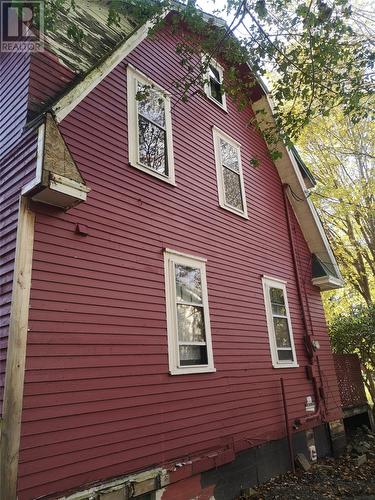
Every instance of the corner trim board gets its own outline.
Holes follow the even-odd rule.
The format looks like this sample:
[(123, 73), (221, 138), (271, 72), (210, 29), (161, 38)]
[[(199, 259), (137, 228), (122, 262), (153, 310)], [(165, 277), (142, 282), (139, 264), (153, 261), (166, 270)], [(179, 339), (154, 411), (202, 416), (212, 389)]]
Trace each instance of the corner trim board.
[(30, 296), (35, 215), (29, 208), (29, 202), (27, 198), (21, 197), (20, 202), (16, 246), (9, 331), (5, 380), (3, 407), (3, 416), (0, 452), (0, 500), (8, 500), (17, 498), (18, 461), (20, 441), (24, 380)]
[(39, 184), (41, 183), (44, 158), (44, 152), (45, 136), (46, 126), (43, 122), (38, 129), (37, 154), (35, 177), (23, 187), (21, 192), (23, 196), (29, 192)]

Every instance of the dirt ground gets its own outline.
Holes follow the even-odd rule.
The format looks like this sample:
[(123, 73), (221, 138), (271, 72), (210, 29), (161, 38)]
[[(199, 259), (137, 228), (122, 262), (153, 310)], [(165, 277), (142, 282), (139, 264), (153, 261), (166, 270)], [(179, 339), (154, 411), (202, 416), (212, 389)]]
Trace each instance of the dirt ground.
[(337, 459), (332, 458), (320, 459), (311, 466), (310, 470), (305, 472), (297, 468), (296, 474), (290, 473), (277, 477), (258, 487), (245, 492), (238, 500), (303, 500), (340, 499), (375, 500), (375, 434), (371, 433), (368, 428), (362, 427), (356, 431), (351, 440), (344, 455)]

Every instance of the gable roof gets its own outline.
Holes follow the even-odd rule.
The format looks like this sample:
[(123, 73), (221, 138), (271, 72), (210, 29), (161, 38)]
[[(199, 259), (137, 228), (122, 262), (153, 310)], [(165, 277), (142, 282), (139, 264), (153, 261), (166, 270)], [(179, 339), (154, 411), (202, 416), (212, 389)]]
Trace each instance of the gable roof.
[[(315, 180), (303, 162), (295, 148), (289, 149), (281, 141), (276, 145), (282, 157), (274, 162), (279, 174), (282, 183), (289, 186), (289, 199), (309, 248), (314, 257), (315, 265), (312, 270), (319, 270), (320, 274), (313, 277), (313, 282), (323, 290), (342, 287), (343, 282), (339, 269), (320, 220), (306, 188), (315, 185)], [(62, 121), (105, 77), (133, 50), (147, 37), (150, 30), (161, 18), (149, 20), (140, 26), (134, 28), (135, 24), (126, 18), (124, 30), (119, 30), (112, 33), (112, 44), (106, 46), (106, 50), (112, 45), (112, 50), (98, 62), (94, 63), (85, 50), (74, 58), (66, 54), (65, 47), (59, 36), (50, 41), (50, 50), (54, 50), (56, 55), (60, 54), (66, 64), (73, 64), (81, 71), (85, 70), (85, 75), (66, 91), (51, 107), (57, 122)], [(258, 119), (260, 118), (259, 125), (261, 129), (274, 125), (273, 109), (272, 102), (265, 86), (260, 81), (256, 95), (256, 100), (252, 106)], [(100, 25), (100, 29), (95, 23), (94, 42), (99, 38), (104, 36), (103, 26), (106, 22), (102, 0), (83, 0), (91, 5), (95, 4), (102, 8), (95, 10), (96, 20)], [(216, 25), (221, 25), (215, 16), (206, 15), (207, 20)], [(86, 29), (90, 30), (93, 23), (92, 19), (89, 23), (85, 23)], [(167, 16), (172, 10), (164, 10), (163, 17)], [(116, 46), (114, 42), (120, 37), (120, 41)], [(316, 262), (321, 262), (320, 266), (316, 266)]]

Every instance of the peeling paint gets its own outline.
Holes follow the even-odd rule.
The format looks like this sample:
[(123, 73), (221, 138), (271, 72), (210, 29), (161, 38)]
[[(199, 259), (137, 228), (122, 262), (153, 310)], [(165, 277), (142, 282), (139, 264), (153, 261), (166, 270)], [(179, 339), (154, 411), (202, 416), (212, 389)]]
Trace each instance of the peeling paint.
[[(120, 14), (120, 25), (114, 25), (108, 26), (107, 21), (109, 9), (107, 2), (99, 0), (80, 0), (77, 4), (76, 11), (60, 10), (56, 22), (56, 30), (53, 32), (47, 32), (45, 36), (45, 41), (47, 49), (58, 57), (60, 62), (77, 73), (82, 73), (87, 71), (101, 60), (105, 55), (109, 53), (136, 28), (136, 22), (123, 14)], [(80, 47), (73, 40), (68, 37), (67, 32), (68, 25), (73, 22), (76, 27), (84, 32), (85, 36)]]

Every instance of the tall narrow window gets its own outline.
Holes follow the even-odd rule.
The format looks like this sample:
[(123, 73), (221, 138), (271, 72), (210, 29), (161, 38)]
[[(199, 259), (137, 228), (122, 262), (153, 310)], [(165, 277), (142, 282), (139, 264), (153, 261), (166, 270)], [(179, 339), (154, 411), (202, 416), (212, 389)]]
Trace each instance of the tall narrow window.
[(129, 141), (129, 161), (131, 165), (136, 167), (167, 182), (174, 183), (174, 173), (170, 105), (170, 98), (163, 89), (130, 66), (128, 66), (128, 119)]
[[(226, 99), (223, 87), (223, 68), (215, 61), (212, 59), (208, 65), (206, 78), (205, 91), (208, 97), (225, 110), (226, 110)], [(205, 56), (202, 57), (205, 59)]]
[(214, 371), (211, 341), (207, 289), (205, 271), (205, 263), (203, 259), (180, 254), (166, 249), (165, 254), (165, 268), (169, 354), (170, 373), (176, 374)]
[(297, 364), (294, 344), (288, 303), (286, 289), (286, 283), (280, 280), (263, 277), (263, 285), (269, 337), (272, 361), (274, 367), (293, 367), (298, 366)]
[(240, 145), (235, 141), (215, 127), (213, 127), (213, 132), (217, 178), (219, 197), (219, 202), (220, 206), (247, 218), (247, 211), (242, 170), (240, 152)]

